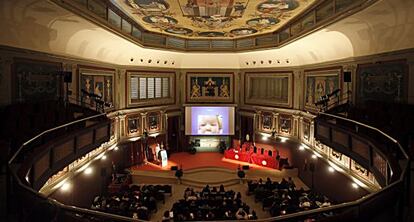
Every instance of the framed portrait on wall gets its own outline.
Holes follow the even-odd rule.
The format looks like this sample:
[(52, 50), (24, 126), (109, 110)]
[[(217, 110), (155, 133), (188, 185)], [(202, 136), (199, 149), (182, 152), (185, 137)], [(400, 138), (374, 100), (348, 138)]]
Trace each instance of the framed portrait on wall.
[(115, 70), (111, 69), (98, 68), (86, 67), (79, 67), (79, 95), (84, 103), (92, 108), (96, 108), (96, 100), (100, 100), (106, 103), (105, 108), (114, 108), (114, 89), (115, 91), (114, 82), (114, 78)]
[(282, 135), (291, 135), (293, 123), (292, 118), (290, 115), (285, 115), (281, 114), (280, 116), (279, 114), (279, 133)]
[(271, 132), (274, 126), (273, 125), (273, 114), (269, 112), (263, 112), (261, 116), (261, 130), (267, 132)]
[(147, 119), (148, 119), (148, 123), (147, 125), (150, 133), (151, 132), (156, 132), (160, 131), (161, 127), (161, 117), (160, 113), (154, 112), (155, 113), (149, 113)]
[(138, 134), (140, 131), (140, 125), (141, 121), (140, 120), (140, 116), (128, 116), (128, 125), (127, 130), (128, 128), (128, 134)]
[(244, 89), (245, 101), (246, 104), (271, 106), (291, 108), (293, 105), (293, 72), (255, 72), (253, 73), (245, 73)]
[(187, 73), (186, 78), (186, 100), (188, 103), (195, 102), (223, 102), (230, 103), (234, 102), (234, 73)]
[(304, 79), (304, 106), (306, 110), (317, 112), (319, 108), (314, 104), (322, 99), (321, 97), (332, 93), (336, 90), (341, 88), (341, 78), (342, 68), (328, 68), (330, 69), (316, 70), (305, 70)]

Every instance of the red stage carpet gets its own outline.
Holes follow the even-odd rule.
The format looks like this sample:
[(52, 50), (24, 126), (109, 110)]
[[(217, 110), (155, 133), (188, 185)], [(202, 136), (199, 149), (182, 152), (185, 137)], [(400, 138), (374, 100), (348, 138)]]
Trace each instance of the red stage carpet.
[(132, 167), (133, 170), (170, 170), (170, 166), (182, 166), (183, 170), (206, 167), (218, 167), (232, 169), (236, 170), (239, 165), (249, 165), (251, 169), (265, 169), (274, 170), (276, 169), (269, 168), (234, 160), (225, 159), (223, 154), (216, 152), (199, 152), (195, 154), (191, 154), (184, 152), (179, 153), (173, 153), (170, 157), (168, 162), (168, 166), (164, 168), (158, 165), (150, 163), (144, 165), (136, 166)]

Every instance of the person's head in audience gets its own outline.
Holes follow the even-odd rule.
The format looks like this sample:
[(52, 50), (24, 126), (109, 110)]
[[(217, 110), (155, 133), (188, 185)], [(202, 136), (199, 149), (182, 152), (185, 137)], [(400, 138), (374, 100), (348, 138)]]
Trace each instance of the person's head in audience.
[(219, 190), (220, 192), (224, 192), (224, 186), (225, 185), (221, 184)]
[(251, 213), (251, 218), (248, 219), (251, 219), (256, 220), (257, 218), (257, 217), (256, 213), (253, 209)]

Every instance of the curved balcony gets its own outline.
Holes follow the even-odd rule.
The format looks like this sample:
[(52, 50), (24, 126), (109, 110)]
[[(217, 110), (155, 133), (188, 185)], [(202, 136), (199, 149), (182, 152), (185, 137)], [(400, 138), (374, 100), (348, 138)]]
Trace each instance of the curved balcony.
[[(358, 200), (328, 207), (259, 220), (257, 221), (302, 221), (308, 219), (315, 219), (319, 221), (378, 221), (378, 217), (385, 213), (393, 216), (397, 216), (396, 220), (403, 221), (403, 209), (408, 200), (403, 195), (407, 189), (407, 171), (409, 158), (399, 143), (394, 139), (376, 128), (349, 119), (329, 114), (321, 113), (314, 119), (315, 129), (315, 138), (326, 145), (347, 155), (374, 174), (377, 181), (382, 188)], [(22, 204), (19, 209), (22, 216), (22, 221), (28, 221), (33, 207), (41, 207), (42, 213), (60, 221), (82, 221), (86, 218), (96, 221), (140, 221), (135, 219), (91, 210), (63, 204), (55, 200), (49, 199), (38, 192), (47, 179), (64, 167), (88, 153), (94, 152), (89, 159), (95, 159), (115, 146), (117, 141), (111, 137), (110, 122), (108, 118), (102, 119), (106, 114), (100, 114), (47, 130), (24, 143), (8, 162), (13, 181), (13, 191), (16, 195), (17, 201)], [(51, 137), (55, 132), (63, 130), (77, 124), (81, 124), (85, 127), (60, 137)], [(86, 123), (94, 120), (94, 125)], [(309, 148), (314, 151), (319, 151), (314, 147)], [(331, 189), (340, 189), (339, 185)], [(98, 152), (94, 149), (99, 146)]]

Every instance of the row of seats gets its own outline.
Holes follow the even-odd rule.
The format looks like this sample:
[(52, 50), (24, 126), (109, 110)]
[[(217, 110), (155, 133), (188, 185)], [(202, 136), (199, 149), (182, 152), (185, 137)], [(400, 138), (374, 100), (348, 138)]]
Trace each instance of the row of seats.
[(141, 186), (135, 185), (130, 186), (124, 186), (119, 192), (110, 194), (103, 196), (97, 196), (95, 197), (91, 206), (91, 209), (118, 215), (124, 216), (131, 217), (135, 219), (150, 220), (151, 214), (156, 212), (158, 208), (156, 204), (160, 202), (165, 203), (165, 194), (171, 195), (172, 191), (171, 185), (145, 185)]
[(196, 191), (192, 188), (187, 188), (184, 193), (184, 198), (173, 204), (171, 212), (165, 212), (162, 221), (200, 221), (223, 220), (230, 220), (257, 219), (255, 211), (251, 210), (249, 206), (242, 202), (240, 192), (237, 193), (232, 190), (225, 190), (223, 184), (219, 188), (215, 187), (210, 188), (209, 184), (200, 191)]
[(291, 177), (287, 180), (283, 178), (280, 182), (273, 181), (269, 178), (265, 182), (261, 179), (254, 181), (248, 181), (248, 194), (254, 194), (256, 201), (260, 201), (262, 204), (263, 210), (268, 210), (272, 217), (284, 215), (317, 208), (330, 206), (331, 202), (327, 197), (320, 195), (310, 190), (306, 191), (303, 188), (297, 189)]

